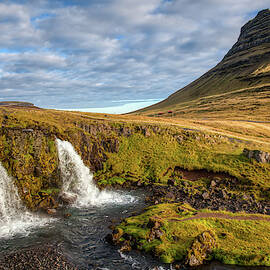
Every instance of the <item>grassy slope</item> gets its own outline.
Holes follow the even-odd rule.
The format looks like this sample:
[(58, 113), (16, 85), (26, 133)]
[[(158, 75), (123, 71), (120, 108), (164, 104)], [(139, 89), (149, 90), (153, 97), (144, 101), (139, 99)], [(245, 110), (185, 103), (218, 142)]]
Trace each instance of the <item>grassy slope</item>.
[[(243, 55), (242, 52), (235, 54), (219, 63), (219, 64), (201, 77), (182, 89), (179, 90), (160, 103), (138, 111), (141, 112), (160, 111), (172, 108), (181, 108), (182, 104), (205, 97), (229, 93), (237, 93), (236, 91), (252, 88), (262, 88), (270, 83), (269, 76), (269, 70), (263, 68), (269, 66), (269, 57), (268, 55), (270, 48), (269, 44), (266, 44), (261, 47), (252, 48)], [(249, 64), (245, 63), (250, 59), (258, 57), (254, 63), (251, 59)]]
[[(114, 181), (122, 183), (126, 180), (136, 181), (142, 179), (146, 184), (155, 182), (165, 184), (176, 166), (191, 170), (196, 169), (205, 169), (216, 172), (227, 172), (243, 181), (243, 185), (250, 182), (254, 192), (259, 195), (270, 187), (270, 164), (261, 164), (243, 157), (241, 153), (245, 147), (256, 149), (269, 150), (268, 138), (262, 138), (262, 144), (255, 141), (241, 141), (210, 133), (184, 130), (175, 125), (169, 125), (165, 122), (159, 124), (146, 118), (142, 121), (138, 119), (118, 116), (104, 116), (97, 114), (89, 114), (66, 112), (49, 110), (17, 109), (0, 110), (0, 123), (6, 128), (32, 128), (50, 134), (42, 139), (45, 144), (38, 164), (45, 170), (41, 177), (46, 180), (49, 168), (54, 171), (57, 165), (57, 155), (54, 140), (55, 136), (70, 141), (89, 167), (93, 168), (90, 154), (93, 150), (93, 143), (97, 141), (99, 149), (98, 154), (102, 157), (104, 153), (107, 158), (102, 161), (102, 168), (96, 169), (95, 175), (101, 185), (113, 184)], [(6, 142), (3, 136), (0, 143), (1, 149), (1, 160), (15, 177), (25, 179), (33, 176), (33, 171), (28, 171), (28, 176), (22, 173), (21, 167), (33, 167), (32, 150), (33, 139), (29, 133), (29, 144), (25, 144), (22, 157), (18, 164), (15, 160), (19, 158), (15, 155), (19, 148), (20, 141), (14, 140), (15, 145)], [(114, 152), (104, 148), (104, 139), (119, 140), (119, 150)], [(101, 131), (94, 135), (83, 129), (86, 124), (98, 127), (102, 127)], [(118, 131), (124, 128), (129, 128), (132, 135), (124, 136)], [(89, 145), (85, 144), (84, 136), (88, 136)], [(148, 130), (147, 136), (143, 133), (144, 128)], [(43, 165), (48, 163), (51, 159), (51, 166)], [(189, 127), (189, 122), (184, 122)], [(14, 155), (9, 155), (12, 150)], [(46, 187), (45, 182), (42, 186)], [(38, 191), (33, 188), (34, 192)]]
[[(56, 171), (58, 162), (54, 140), (55, 136), (71, 142), (84, 161), (87, 166), (93, 167), (91, 155), (96, 148), (97, 153), (94, 157), (101, 160), (103, 166), (95, 171), (95, 176), (101, 186), (107, 186), (140, 180), (146, 184), (154, 184), (165, 185), (169, 177), (173, 176), (173, 168), (177, 166), (188, 169), (206, 169), (210, 171), (226, 172), (240, 179), (239, 186), (234, 190), (237, 194), (252, 193), (257, 197), (270, 197), (270, 164), (260, 164), (241, 155), (243, 148), (248, 147), (254, 149), (270, 150), (267, 132), (267, 124), (263, 124), (265, 129), (257, 123), (249, 123), (252, 127), (249, 134), (243, 130), (243, 122), (238, 122), (237, 129), (227, 121), (225, 127), (218, 126), (218, 121), (203, 126), (203, 122), (187, 119), (177, 120), (141, 117), (108, 115), (48, 110), (6, 108), (0, 109), (0, 123), (2, 127), (1, 131), (7, 136), (0, 136), (0, 159), (11, 175), (15, 177), (21, 195), (29, 208), (47, 207), (52, 205), (50, 193), (58, 191), (61, 185), (57, 176), (53, 177)], [(163, 206), (155, 206), (140, 216), (130, 218), (121, 227), (124, 231), (142, 240), (142, 250), (153, 251), (165, 262), (169, 262), (183, 258), (195, 236), (208, 229), (214, 231), (218, 238), (219, 248), (215, 250), (214, 257), (226, 263), (251, 264), (269, 265), (269, 223), (258, 221), (244, 221), (220, 219), (192, 220), (181, 222), (171, 221), (179, 216), (173, 203)], [(150, 243), (146, 241), (148, 230), (140, 225), (147, 223), (150, 216), (156, 216), (164, 221), (163, 229), (165, 233), (161, 241), (155, 240)], [(119, 143), (119, 151), (112, 151), (104, 146), (116, 139)], [(200, 179), (195, 185), (208, 187), (208, 179)], [(231, 134), (236, 137), (242, 137), (249, 140), (245, 141), (226, 137)], [(21, 131), (25, 128), (30, 128), (34, 130), (34, 134)], [(34, 166), (41, 168), (38, 176), (35, 172)], [(25, 194), (22, 190), (25, 186), (30, 191)], [(131, 133), (124, 135), (122, 129), (126, 129)], [(90, 126), (96, 128), (94, 133), (89, 130)], [(198, 131), (184, 130), (194, 128), (202, 130)], [(41, 150), (37, 155), (33, 155), (37, 149)], [(219, 238), (226, 233), (226, 239)], [(43, 189), (45, 195), (39, 195)], [(247, 247), (240, 251), (240, 246)], [(106, 159), (101, 159), (106, 154)]]
[(265, 119), (269, 118), (269, 110), (270, 102), (269, 98), (270, 88), (270, 42), (269, 44), (270, 29), (269, 25), (270, 19), (270, 10), (264, 10), (257, 15), (254, 19), (250, 21), (241, 29), (241, 33), (238, 40), (232, 48), (220, 63), (196, 80), (185, 87), (177, 91), (164, 100), (158, 103), (133, 113), (137, 114), (152, 115), (162, 112), (166, 114), (169, 110), (174, 112), (174, 116), (203, 117), (213, 117), (243, 119)]
[(166, 112), (170, 110), (173, 111), (173, 117), (192, 118), (192, 117), (199, 118), (207, 118), (243, 120), (268, 121), (270, 116), (269, 107), (270, 109), (270, 86), (262, 86), (253, 88), (247, 88), (226, 93), (225, 94), (211, 95), (204, 97), (193, 99), (191, 101), (181, 102), (173, 105), (169, 105), (158, 107), (154, 107), (145, 113), (150, 116), (158, 116), (159, 111), (165, 113), (161, 116), (170, 117), (172, 115)]
[[(135, 245), (138, 249), (153, 253), (160, 258), (163, 262), (170, 263), (174, 261), (181, 261), (185, 259), (192, 244), (196, 237), (203, 232), (210, 231), (214, 234), (218, 245), (208, 259), (216, 259), (226, 264), (251, 265), (261, 265), (270, 266), (270, 224), (269, 220), (263, 220), (264, 215), (249, 215), (243, 214), (241, 215), (250, 220), (238, 220), (239, 214), (235, 214), (222, 212), (205, 211), (212, 214), (225, 214), (230, 215), (232, 219), (213, 217), (197, 219), (187, 220), (186, 219), (200, 213), (204, 213), (205, 210), (198, 211), (186, 205), (176, 204), (159, 204), (148, 208), (145, 212), (138, 216), (128, 218), (123, 221), (118, 227), (119, 236), (124, 235), (124, 237), (119, 238), (120, 242), (124, 242), (128, 234), (132, 239), (130, 244)], [(163, 234), (160, 238), (151, 239), (151, 227), (148, 225), (150, 220), (156, 221), (161, 225), (159, 229)], [(258, 217), (258, 220), (251, 220)], [(197, 250), (198, 254), (201, 250)]]

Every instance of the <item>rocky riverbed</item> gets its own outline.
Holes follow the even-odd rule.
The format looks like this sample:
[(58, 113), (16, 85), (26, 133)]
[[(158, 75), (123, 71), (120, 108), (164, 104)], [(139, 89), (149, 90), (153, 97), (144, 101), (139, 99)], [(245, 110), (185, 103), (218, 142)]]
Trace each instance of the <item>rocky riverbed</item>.
[(36, 269), (43, 270), (53, 269), (56, 270), (75, 270), (79, 269), (72, 264), (63, 253), (61, 249), (61, 244), (47, 244), (45, 245), (41, 245), (23, 249), (6, 255), (0, 258), (0, 269), (3, 270), (38, 270)]

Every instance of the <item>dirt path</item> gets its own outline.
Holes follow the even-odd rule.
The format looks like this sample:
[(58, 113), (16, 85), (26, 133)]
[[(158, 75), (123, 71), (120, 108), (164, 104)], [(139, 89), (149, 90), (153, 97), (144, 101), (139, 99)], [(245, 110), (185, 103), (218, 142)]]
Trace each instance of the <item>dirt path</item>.
[(219, 213), (199, 213), (191, 217), (182, 219), (181, 220), (177, 219), (172, 219), (169, 221), (176, 221), (180, 222), (190, 220), (200, 219), (207, 218), (217, 218), (235, 220), (239, 220), (264, 221), (270, 222), (270, 217), (266, 217), (253, 215), (249, 216), (232, 216), (227, 214)]

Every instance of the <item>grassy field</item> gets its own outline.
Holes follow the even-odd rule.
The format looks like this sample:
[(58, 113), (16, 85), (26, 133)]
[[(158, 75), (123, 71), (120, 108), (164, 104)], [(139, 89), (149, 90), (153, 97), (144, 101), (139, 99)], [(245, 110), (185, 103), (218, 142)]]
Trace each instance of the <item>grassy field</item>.
[[(90, 136), (88, 140), (103, 140), (106, 133), (105, 137), (119, 140), (119, 148), (117, 152), (107, 152), (101, 144), (101, 149), (107, 156), (101, 169), (94, 172), (101, 185), (106, 185), (110, 182), (117, 181), (122, 182), (127, 179), (136, 180), (141, 179), (147, 183), (152, 182), (165, 183), (171, 175), (167, 172), (169, 168), (172, 172), (176, 166), (189, 170), (202, 169), (215, 172), (225, 172), (240, 179), (254, 183), (254, 188), (257, 184), (260, 188), (269, 188), (270, 164), (262, 164), (246, 158), (242, 155), (243, 148), (258, 149), (270, 152), (270, 140), (269, 135), (270, 123), (257, 123), (225, 120), (221, 121), (216, 120), (174, 119), (124, 115), (109, 115), (49, 110), (5, 108), (0, 111), (0, 123), (7, 128), (30, 128), (42, 130), (60, 138), (69, 140), (73, 143), (76, 150), (84, 157), (92, 149), (85, 149), (79, 144), (83, 134)], [(89, 126), (95, 126), (100, 131), (94, 136), (82, 128)], [(130, 136), (123, 136), (119, 131), (124, 128), (128, 128), (131, 132)], [(147, 137), (143, 130), (149, 130)], [(91, 164), (91, 160), (86, 160), (87, 165)]]

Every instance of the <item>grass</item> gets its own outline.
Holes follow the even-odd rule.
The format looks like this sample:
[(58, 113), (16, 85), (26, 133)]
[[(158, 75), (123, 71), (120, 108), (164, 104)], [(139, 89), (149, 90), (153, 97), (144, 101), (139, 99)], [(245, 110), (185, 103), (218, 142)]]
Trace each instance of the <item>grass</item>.
[[(127, 138), (123, 138), (118, 153), (108, 153), (108, 158), (102, 171), (96, 172), (95, 176), (103, 184), (111, 184), (111, 177), (116, 176), (125, 179), (133, 178), (142, 180), (146, 184), (157, 183), (166, 184), (169, 178), (174, 177), (173, 173), (175, 167), (179, 167), (190, 170), (203, 169), (214, 172), (225, 172), (241, 180), (243, 187), (247, 185), (257, 194), (260, 189), (264, 190), (270, 187), (270, 164), (262, 164), (248, 159), (241, 154), (244, 146), (241, 142), (233, 143), (226, 139), (205, 138), (204, 134), (194, 133), (181, 134), (176, 136), (182, 136), (183, 140), (179, 144), (176, 138), (168, 134), (158, 134), (147, 137), (141, 134), (134, 134)], [(206, 185), (207, 178), (203, 181)]]
[[(216, 259), (225, 264), (252, 265), (252, 266), (259, 265), (270, 266), (270, 222), (262, 220), (243, 220), (220, 218), (202, 218), (190, 220), (182, 220), (204, 211), (198, 211), (188, 206), (179, 204), (162, 204), (148, 207), (145, 212), (138, 216), (127, 218), (117, 227), (121, 229), (123, 235), (130, 235), (138, 249), (152, 253), (159, 257), (163, 262), (168, 263), (175, 261), (181, 261), (185, 259), (192, 244), (197, 236), (206, 231), (210, 231), (215, 235), (217, 246), (208, 259)], [(160, 224), (160, 229), (163, 233), (160, 239), (149, 240), (151, 229), (148, 225), (151, 219), (157, 220)], [(241, 214), (244, 216), (251, 219), (254, 215)], [(238, 214), (228, 213), (233, 217), (237, 218)], [(222, 213), (207, 210), (208, 213)], [(126, 240), (122, 237), (119, 242)], [(263, 218), (263, 215), (258, 216)]]
[[(142, 116), (110, 115), (35, 109), (3, 107), (0, 111), (0, 161), (15, 179), (20, 194), (26, 205), (33, 210), (41, 208), (56, 207), (53, 197), (60, 193), (61, 181), (58, 169), (58, 158), (55, 137), (71, 142), (77, 152), (82, 158), (86, 166), (90, 167), (99, 185), (103, 187), (124, 185), (139, 181), (146, 185), (166, 185), (169, 178), (177, 178), (176, 183), (180, 185), (184, 181), (189, 183), (191, 193), (196, 190), (192, 187), (208, 187), (209, 179), (202, 178), (192, 181), (181, 179), (181, 175), (177, 175), (176, 167), (191, 170), (205, 169), (210, 172), (224, 172), (239, 179), (237, 186), (232, 187), (232, 192), (238, 196), (251, 192), (259, 199), (270, 199), (270, 164), (262, 164), (241, 155), (244, 148), (270, 150), (268, 127), (267, 123), (244, 123), (240, 121), (233, 125), (231, 121), (224, 120), (222, 127), (217, 120), (209, 121), (190, 119), (182, 119), (150, 118)], [(265, 265), (270, 266), (269, 257), (270, 222), (259, 220), (236, 220), (221, 218), (208, 218), (182, 221), (186, 218), (191, 217), (200, 212), (187, 205), (171, 204), (161, 204), (150, 208), (140, 215), (126, 219), (118, 228), (121, 241), (126, 241), (124, 235), (131, 235), (138, 249), (153, 253), (165, 262), (179, 261), (186, 257), (195, 238), (204, 231), (211, 231), (215, 236), (218, 244), (209, 258), (215, 258), (224, 263), (248, 265)], [(150, 239), (151, 229), (147, 225), (151, 219), (158, 220), (162, 234), (159, 238)], [(212, 212), (208, 210), (202, 210), (201, 213)], [(24, 131), (31, 128), (32, 132)]]
[[(243, 157), (241, 153), (245, 147), (269, 151), (268, 136), (258, 138), (259, 129), (250, 132), (249, 136), (241, 135), (247, 140), (241, 140), (229, 137), (231, 132), (235, 137), (236, 131), (227, 131), (218, 127), (216, 131), (210, 131), (197, 120), (184, 120), (180, 122), (176, 120), (128, 116), (96, 114), (22, 108), (13, 108), (3, 107), (0, 111), (0, 122), (2, 126), (0, 140), (0, 160), (6, 168), (16, 179), (22, 196), (29, 205), (38, 204), (37, 194), (41, 189), (59, 188), (59, 180), (57, 151), (54, 139), (57, 137), (71, 142), (84, 161), (85, 165), (91, 168), (98, 183), (102, 187), (118, 185), (140, 181), (147, 185), (156, 184), (166, 184), (169, 177), (175, 177), (173, 173), (175, 166), (190, 170), (201, 169), (216, 172), (225, 172), (240, 179), (242, 184), (237, 188), (238, 192), (245, 189), (254, 194), (259, 198), (269, 198), (270, 164), (261, 164)], [(22, 191), (25, 184), (31, 193), (26, 196)], [(22, 132), (24, 128), (33, 129), (34, 133)], [(198, 181), (198, 184), (207, 185), (207, 179)], [(124, 135), (124, 130), (128, 130), (128, 134)], [(35, 168), (39, 168), (36, 175)]]

